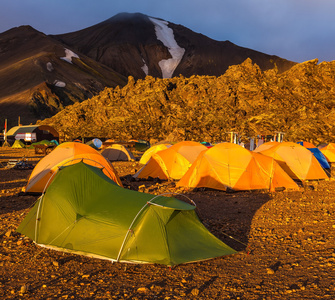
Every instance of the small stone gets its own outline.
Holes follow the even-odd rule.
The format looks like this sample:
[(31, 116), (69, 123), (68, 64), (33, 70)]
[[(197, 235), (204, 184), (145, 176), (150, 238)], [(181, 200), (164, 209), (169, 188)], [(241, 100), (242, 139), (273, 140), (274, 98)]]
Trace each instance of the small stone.
[(6, 232), (5, 235), (6, 237), (10, 237), (12, 232), (12, 230), (10, 230)]
[(52, 262), (54, 266), (59, 267), (59, 263), (56, 261), (54, 261)]
[(143, 192), (145, 190), (146, 186), (144, 185), (142, 185), (138, 187), (138, 191), (141, 192)]
[(18, 247), (19, 246), (24, 242), (22, 240), (18, 240), (17, 243)]
[(29, 284), (24, 284), (26, 285), (21, 286), (20, 293), (23, 294), (27, 292), (29, 288)]
[(137, 292), (142, 293), (147, 293), (149, 291), (148, 288), (144, 287), (141, 287), (137, 289)]
[(265, 269), (267, 270), (267, 274), (271, 274), (271, 275), (275, 273), (275, 271), (273, 269), (269, 268)]
[(198, 296), (199, 294), (199, 290), (197, 288), (193, 288), (195, 289), (192, 289), (191, 294), (194, 296)]

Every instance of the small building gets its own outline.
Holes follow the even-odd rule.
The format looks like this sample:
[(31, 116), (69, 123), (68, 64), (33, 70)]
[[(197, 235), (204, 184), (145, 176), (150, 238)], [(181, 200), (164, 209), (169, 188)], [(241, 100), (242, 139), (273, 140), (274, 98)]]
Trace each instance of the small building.
[(57, 131), (52, 127), (48, 125), (29, 125), (25, 126), (16, 126), (12, 128), (7, 132), (6, 137), (7, 141), (11, 143), (15, 141), (16, 140), (24, 140), (24, 141), (29, 143), (38, 142), (44, 140), (55, 140), (59, 142), (59, 135)]

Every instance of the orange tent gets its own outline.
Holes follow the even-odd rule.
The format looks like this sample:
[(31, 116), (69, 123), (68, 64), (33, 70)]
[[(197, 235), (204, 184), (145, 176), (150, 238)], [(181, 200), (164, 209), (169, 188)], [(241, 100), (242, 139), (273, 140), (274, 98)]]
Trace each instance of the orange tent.
[(181, 178), (186, 172), (202, 151), (207, 150), (207, 147), (197, 142), (187, 141), (183, 141), (185, 142), (180, 142), (164, 150), (160, 151), (156, 153), (149, 159), (148, 163), (139, 170), (133, 177), (138, 178), (145, 179), (149, 177), (158, 178), (165, 180), (172, 179), (177, 180)]
[(104, 173), (120, 186), (122, 186), (121, 180), (111, 163), (106, 160), (101, 154), (91, 147), (85, 144), (74, 142), (67, 142), (59, 145), (49, 154), (39, 161), (33, 170), (26, 186), (25, 191), (30, 192), (42, 193), (46, 187), (50, 184), (53, 175), (61, 166), (76, 163), (81, 160), (90, 165), (102, 168)]
[(318, 161), (314, 156), (313, 153), (306, 148), (296, 143), (290, 142), (284, 142), (274, 146), (262, 151), (258, 152), (260, 153), (274, 158), (280, 165), (293, 179), (306, 180), (327, 179), (328, 177), (322, 168)]
[(281, 143), (274, 141), (272, 142), (266, 142), (260, 145), (260, 146), (253, 150), (253, 152), (260, 152), (268, 149)]
[(196, 187), (205, 187), (222, 190), (229, 188), (236, 190), (245, 190), (268, 189), (274, 192), (275, 188), (284, 187), (288, 189), (298, 189), (297, 185), (283, 169), (279, 165), (274, 159), (257, 153), (252, 152), (238, 145), (231, 143), (221, 143), (201, 153), (197, 159), (186, 173), (177, 184), (177, 186)]
[(151, 147), (143, 153), (143, 154), (139, 162), (141, 164), (146, 164), (150, 159), (152, 155), (158, 152), (166, 149), (172, 146), (170, 145), (172, 144), (158, 144)]
[(326, 158), (328, 162), (333, 163), (335, 162), (335, 143), (330, 143), (324, 147), (323, 146), (320, 150), (322, 153)]

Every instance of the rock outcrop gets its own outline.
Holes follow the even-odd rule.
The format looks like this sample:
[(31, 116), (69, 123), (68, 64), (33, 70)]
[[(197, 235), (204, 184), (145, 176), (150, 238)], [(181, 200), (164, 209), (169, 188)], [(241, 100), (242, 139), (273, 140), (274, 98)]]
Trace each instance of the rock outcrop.
[(318, 64), (317, 59), (296, 65), (284, 73), (278, 73), (275, 69), (264, 72), (249, 59), (241, 64), (229, 67), (225, 74), (219, 77), (209, 76), (192, 76), (188, 78), (181, 76), (169, 79), (159, 79), (148, 76), (143, 80), (135, 80), (130, 76), (126, 87), (107, 88), (97, 96), (83, 102), (69, 106), (53, 117), (42, 122), (54, 126), (67, 138), (73, 138), (79, 136), (93, 136), (113, 138), (119, 140), (134, 138), (162, 140), (192, 140), (218, 142), (227, 139), (227, 132), (233, 131), (238, 132), (243, 139), (262, 134), (272, 134), (276, 131), (284, 132), (286, 140), (304, 140), (316, 143), (335, 140), (335, 92), (335, 62), (325, 62)]

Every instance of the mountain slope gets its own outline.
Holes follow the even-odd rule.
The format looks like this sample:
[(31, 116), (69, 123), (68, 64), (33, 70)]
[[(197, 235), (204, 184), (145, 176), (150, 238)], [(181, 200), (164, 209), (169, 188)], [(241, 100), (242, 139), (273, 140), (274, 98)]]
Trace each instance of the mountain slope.
[(0, 34), (0, 104), (1, 118), (16, 119), (20, 115), (22, 123), (28, 123), (51, 116), (62, 109), (67, 105), (86, 99), (97, 94), (107, 86), (112, 87), (126, 84), (126, 78), (107, 67), (79, 53), (75, 53), (55, 40), (29, 26), (21, 26)]
[(284, 73), (277, 73), (275, 69), (262, 72), (258, 66), (249, 59), (239, 65), (231, 66), (224, 75), (218, 77), (210, 76), (176, 77), (169, 79), (159, 79), (148, 76), (144, 81), (131, 79), (124, 88), (106, 89), (96, 97), (68, 107), (50, 119), (43, 121), (44, 124), (53, 125), (69, 139), (81, 136), (94, 136), (104, 138), (113, 138), (117, 140), (141, 139), (148, 140), (191, 140), (217, 142), (227, 140), (227, 132), (238, 131), (246, 143), (247, 138), (265, 134), (273, 134), (277, 131), (284, 132), (286, 141), (304, 140), (317, 143), (335, 141), (335, 95), (334, 91), (335, 81), (335, 62), (317, 64), (317, 60), (296, 65)]
[(250, 58), (261, 67), (261, 71), (277, 67), (279, 72), (287, 70), (296, 63), (278, 57), (269, 55), (249, 49), (237, 46), (228, 41), (222, 42), (213, 40), (201, 34), (196, 33), (183, 26), (174, 24), (160, 19), (154, 18), (138, 13), (133, 14), (127, 13), (121, 13), (103, 22), (79, 31), (60, 35), (53, 35), (52, 37), (90, 57), (108, 66), (126, 76), (133, 75), (135, 79), (143, 78), (147, 75), (166, 78), (181, 75), (189, 77), (193, 75), (208, 75), (221, 76), (230, 66), (242, 63), (245, 59)]

